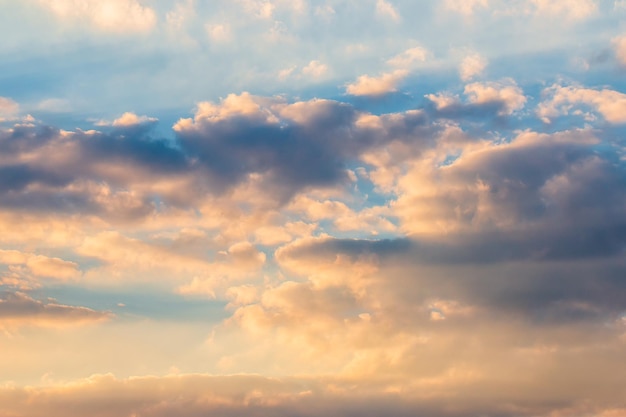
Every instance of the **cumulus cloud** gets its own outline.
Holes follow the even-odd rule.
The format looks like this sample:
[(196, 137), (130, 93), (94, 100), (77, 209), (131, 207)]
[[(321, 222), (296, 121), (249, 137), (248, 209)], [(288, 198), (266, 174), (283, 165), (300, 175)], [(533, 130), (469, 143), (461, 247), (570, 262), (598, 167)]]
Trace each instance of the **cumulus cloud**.
[(396, 67), (400, 68), (409, 69), (419, 63), (426, 61), (430, 54), (430, 52), (425, 48), (419, 46), (417, 47), (410, 48), (392, 58), (387, 61), (387, 64)]
[[(615, 124), (626, 123), (626, 94), (610, 89), (606, 89), (598, 90), (576, 86), (561, 86), (556, 84), (543, 91), (543, 95), (546, 99), (538, 106), (537, 113), (540, 118), (546, 123), (550, 123), (553, 118), (572, 113), (576, 115), (577, 111), (573, 111), (578, 105), (582, 105), (593, 110), (603, 116), (608, 123)], [(580, 114), (585, 115), (582, 111)]]
[(410, 74), (405, 70), (395, 70), (395, 71), (381, 74), (380, 76), (374, 77), (367, 75), (359, 76), (355, 82), (347, 85), (346, 88), (346, 92), (351, 95), (358, 96), (380, 96), (397, 91), (398, 85)]
[(94, 27), (104, 31), (122, 33), (147, 32), (153, 29), (157, 21), (156, 12), (151, 8), (146, 6), (135, 0), (113, 0), (105, 2), (96, 2), (88, 0), (39, 0), (40, 4), (49, 9), (60, 18), (65, 19), (71, 19), (75, 21), (87, 21)]
[(134, 113), (130, 112), (126, 112), (119, 117), (111, 122), (105, 121), (100, 121), (96, 122), (96, 126), (104, 126), (125, 127), (129, 127), (141, 125), (155, 123), (159, 119), (146, 116), (139, 116)]
[(500, 114), (511, 114), (515, 111), (519, 110), (525, 106), (526, 100), (522, 90), (513, 80), (508, 79), (498, 82), (473, 83), (466, 86), (464, 92), (467, 95), (470, 102), (476, 104), (481, 104), (497, 102), (501, 102), (503, 106)]
[(447, 92), (435, 94), (429, 94), (425, 96), (434, 104), (436, 109), (441, 115), (456, 118), (464, 116), (473, 116), (481, 117), (487, 114), (495, 113), (500, 116), (507, 116), (522, 109), (526, 103), (527, 99), (522, 90), (513, 79), (505, 79), (500, 81), (480, 82), (476, 82), (466, 85), (464, 89), (464, 93), (467, 97), (468, 103), (463, 103), (458, 96)]
[(463, 59), (460, 65), (459, 70), (459, 74), (462, 81), (468, 81), (477, 76), (481, 74), (485, 69), (487, 65), (487, 60), (478, 54), (470, 54)]
[(322, 63), (318, 60), (314, 60), (309, 62), (309, 64), (302, 69), (302, 75), (313, 78), (318, 78), (324, 76), (328, 71), (328, 66)]

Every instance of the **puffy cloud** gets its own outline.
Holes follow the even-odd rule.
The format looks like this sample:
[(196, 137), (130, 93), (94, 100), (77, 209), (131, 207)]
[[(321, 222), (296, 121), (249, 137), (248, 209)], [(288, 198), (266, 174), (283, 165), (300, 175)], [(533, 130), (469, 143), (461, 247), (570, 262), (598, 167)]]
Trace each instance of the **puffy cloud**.
[(470, 102), (476, 104), (481, 104), (497, 102), (501, 102), (503, 106), (500, 114), (511, 114), (515, 111), (519, 110), (525, 106), (526, 100), (522, 90), (513, 80), (508, 79), (503, 81), (495, 82), (476, 83), (468, 84), (465, 88), (464, 92), (468, 97)]
[[(589, 107), (602, 115), (607, 122), (614, 124), (626, 123), (626, 95), (618, 91), (607, 89), (598, 90), (574, 86), (561, 86), (556, 84), (543, 91), (543, 96), (547, 98), (538, 106), (537, 113), (540, 118), (546, 123), (550, 123), (552, 118), (563, 115), (569, 115), (576, 105), (583, 105)], [(575, 111), (574, 114), (579, 113)]]
[(487, 61), (483, 57), (478, 54), (470, 54), (463, 59), (460, 65), (459, 70), (460, 78), (464, 81), (468, 81), (477, 76), (481, 74), (485, 69), (487, 65)]
[(156, 123), (159, 119), (146, 116), (139, 116), (131, 112), (126, 112), (116, 119), (111, 122), (103, 121), (98, 121), (95, 126), (104, 126), (125, 127), (129, 127), (141, 125), (146, 124)]
[(384, 73), (377, 77), (374, 77), (366, 75), (359, 76), (355, 82), (347, 85), (346, 88), (346, 92), (351, 95), (358, 96), (379, 96), (398, 91), (397, 90), (398, 85), (410, 74), (405, 70), (400, 69), (388, 73)]
[(428, 50), (419, 46), (417, 47), (410, 48), (392, 58), (387, 61), (387, 64), (396, 67), (401, 68), (408, 69), (412, 68), (415, 64), (423, 62), (429, 57), (430, 53)]
[(466, 85), (463, 92), (467, 96), (469, 104), (463, 104), (458, 96), (448, 93), (429, 94), (425, 96), (434, 104), (437, 111), (441, 116), (455, 118), (459, 118), (465, 116), (472, 116), (483, 117), (488, 114), (496, 113), (499, 116), (505, 116), (510, 115), (523, 108), (527, 100), (521, 88), (511, 78), (498, 81), (482, 82), (477, 82)]
[(121, 33), (144, 32), (150, 31), (156, 24), (157, 19), (155, 11), (151, 8), (143, 5), (139, 2), (135, 0), (113, 0), (105, 2), (96, 2), (88, 0), (39, 0), (40, 4), (48, 8), (60, 18), (87, 21), (97, 28), (104, 31)]
[(313, 60), (306, 66), (302, 70), (302, 74), (309, 77), (314, 78), (318, 78), (324, 76), (328, 70), (328, 66), (324, 64), (317, 60)]

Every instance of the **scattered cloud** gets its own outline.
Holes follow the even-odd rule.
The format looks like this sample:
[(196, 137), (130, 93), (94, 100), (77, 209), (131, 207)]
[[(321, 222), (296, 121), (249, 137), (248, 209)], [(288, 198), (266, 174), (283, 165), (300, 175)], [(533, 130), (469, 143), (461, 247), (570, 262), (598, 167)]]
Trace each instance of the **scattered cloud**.
[(481, 74), (487, 66), (487, 60), (478, 54), (474, 53), (467, 56), (463, 59), (460, 65), (459, 69), (459, 73), (461, 80), (466, 82)]
[(324, 76), (328, 71), (328, 66), (324, 64), (317, 60), (313, 60), (306, 66), (302, 70), (302, 75), (313, 78), (318, 78)]
[(430, 52), (426, 49), (420, 46), (416, 47), (410, 48), (403, 52), (388, 60), (387, 64), (398, 68), (407, 69), (411, 69), (417, 64), (424, 62), (430, 56)]
[(555, 84), (543, 91), (543, 95), (546, 99), (538, 106), (537, 113), (540, 118), (546, 123), (550, 123), (553, 118), (560, 116), (572, 114), (581, 114), (589, 118), (589, 114), (581, 113), (573, 110), (581, 105), (598, 113), (609, 123), (614, 124), (621, 124), (626, 122), (626, 95), (618, 91), (607, 89), (598, 90), (574, 86), (563, 86)]
[(399, 84), (410, 74), (405, 70), (395, 70), (395, 71), (382, 74), (376, 77), (365, 75), (359, 76), (355, 82), (347, 85), (346, 88), (346, 92), (351, 95), (358, 96), (380, 96), (397, 91)]

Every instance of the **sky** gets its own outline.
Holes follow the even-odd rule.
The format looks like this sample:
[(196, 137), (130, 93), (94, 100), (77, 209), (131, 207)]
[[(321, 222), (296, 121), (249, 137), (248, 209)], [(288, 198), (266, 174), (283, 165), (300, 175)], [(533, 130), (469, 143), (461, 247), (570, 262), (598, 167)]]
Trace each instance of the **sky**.
[(401, 417), (626, 417), (626, 0), (0, 0), (0, 417), (326, 416)]

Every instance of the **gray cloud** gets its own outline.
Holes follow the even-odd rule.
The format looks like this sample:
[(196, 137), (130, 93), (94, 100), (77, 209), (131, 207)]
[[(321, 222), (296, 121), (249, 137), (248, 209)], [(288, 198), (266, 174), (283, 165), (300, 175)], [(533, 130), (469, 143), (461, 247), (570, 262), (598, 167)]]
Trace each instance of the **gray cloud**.
[(60, 304), (53, 300), (42, 301), (34, 299), (25, 293), (17, 292), (2, 291), (0, 294), (0, 325), (4, 324), (13, 325), (22, 325), (26, 324), (35, 325), (54, 325), (77, 324), (88, 322), (100, 321), (111, 317), (111, 314), (107, 312), (96, 311), (85, 307), (77, 307)]

